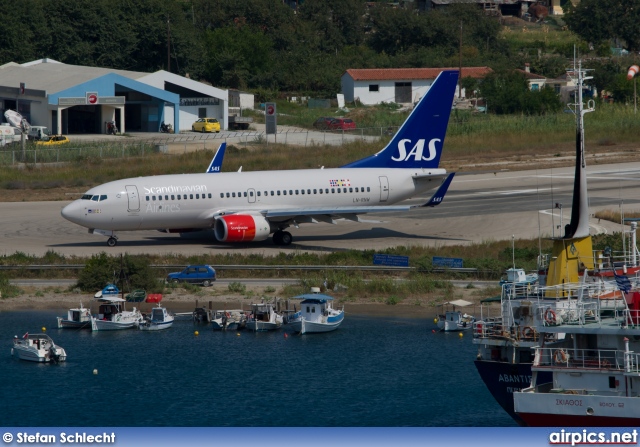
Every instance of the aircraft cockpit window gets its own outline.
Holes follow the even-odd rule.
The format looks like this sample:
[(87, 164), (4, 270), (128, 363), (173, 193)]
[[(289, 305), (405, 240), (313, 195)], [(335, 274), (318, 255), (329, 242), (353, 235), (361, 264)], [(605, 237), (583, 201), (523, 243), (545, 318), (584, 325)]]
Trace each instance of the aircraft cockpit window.
[(107, 195), (101, 195), (100, 197), (100, 201), (105, 201), (107, 199)]
[(92, 199), (92, 195), (90, 194), (86, 194), (81, 197), (81, 200), (90, 200)]
[(93, 201), (97, 201), (95, 202), (99, 201), (99, 197), (100, 197), (99, 195), (96, 195), (92, 196), (91, 200)]

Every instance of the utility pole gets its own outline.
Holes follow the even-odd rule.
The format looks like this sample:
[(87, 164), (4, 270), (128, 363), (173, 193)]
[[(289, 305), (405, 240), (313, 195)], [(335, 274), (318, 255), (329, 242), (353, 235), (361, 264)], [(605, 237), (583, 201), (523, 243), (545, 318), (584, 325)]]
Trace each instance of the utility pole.
[(167, 71), (171, 72), (170, 65), (170, 22), (168, 18), (167, 21), (167, 28), (168, 32), (167, 43)]
[(462, 21), (460, 23), (460, 29), (459, 50), (459, 80), (458, 78), (459, 87), (458, 96), (460, 100), (461, 98), (461, 93), (462, 85), (461, 87), (462, 73), (462, 32), (463, 28)]

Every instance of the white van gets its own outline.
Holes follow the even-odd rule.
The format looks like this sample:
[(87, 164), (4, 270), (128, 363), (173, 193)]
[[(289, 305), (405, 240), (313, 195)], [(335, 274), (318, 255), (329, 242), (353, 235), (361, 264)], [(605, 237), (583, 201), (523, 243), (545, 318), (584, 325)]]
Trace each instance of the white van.
[[(0, 126), (0, 147), (16, 142), (20, 142), (21, 135), (19, 130), (14, 127), (9, 125), (4, 124)], [(16, 130), (19, 132), (16, 134)]]
[(48, 128), (44, 126), (32, 126), (29, 128), (28, 135), (28, 139), (33, 140), (39, 140), (46, 139), (44, 138), (50, 136), (50, 132)]

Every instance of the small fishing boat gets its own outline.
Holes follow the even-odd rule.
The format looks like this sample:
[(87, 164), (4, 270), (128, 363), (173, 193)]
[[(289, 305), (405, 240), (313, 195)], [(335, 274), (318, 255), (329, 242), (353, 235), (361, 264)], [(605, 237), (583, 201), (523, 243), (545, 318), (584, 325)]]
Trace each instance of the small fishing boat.
[(243, 329), (246, 325), (247, 319), (243, 310), (236, 309), (234, 310), (219, 310), (212, 313), (211, 319), (213, 330), (234, 330)]
[(110, 283), (105, 286), (102, 290), (97, 292), (94, 296), (97, 299), (104, 297), (110, 297), (117, 296), (121, 293), (120, 292), (119, 288), (114, 284)]
[(283, 322), (283, 316), (276, 312), (272, 304), (267, 303), (251, 304), (251, 312), (247, 318), (246, 327), (247, 329), (258, 332), (274, 330), (280, 328)]
[(101, 297), (97, 316), (92, 316), (91, 321), (93, 331), (119, 330), (137, 327), (143, 318), (139, 310), (134, 307), (132, 311), (126, 311), (124, 307), (126, 300), (122, 298), (114, 297)]
[[(449, 302), (443, 303), (443, 307), (444, 313), (437, 316), (437, 326), (439, 330), (444, 332), (451, 331), (466, 330), (470, 329), (475, 321), (475, 318), (471, 315), (456, 310), (456, 307), (466, 307), (474, 304), (465, 300), (464, 300), (457, 300)], [(451, 306), (451, 308), (445, 310), (446, 306)]]
[(36, 362), (43, 362), (57, 363), (66, 361), (66, 351), (61, 347), (56, 345), (50, 337), (45, 334), (30, 334), (26, 333), (21, 340), (16, 334), (13, 340), (13, 346), (11, 350), (11, 354), (17, 356), (19, 359)]
[(85, 328), (91, 329), (91, 314), (89, 309), (83, 307), (82, 302), (79, 308), (75, 308), (69, 309), (66, 317), (57, 317), (57, 326), (59, 329), (66, 328), (74, 328), (78, 329)]
[(514, 284), (518, 286), (532, 286), (538, 282), (539, 278), (538, 273), (534, 273), (526, 274), (523, 268), (510, 268), (506, 270), (505, 275), (500, 281), (500, 286), (507, 284)]
[(310, 294), (299, 295), (293, 298), (302, 300), (300, 304), (301, 309), (289, 317), (288, 321), (294, 331), (301, 334), (310, 333), (319, 333), (332, 331), (338, 328), (344, 319), (344, 309), (339, 310), (333, 308), (332, 303), (334, 298), (327, 295), (321, 294), (319, 288), (313, 287)]
[(145, 290), (143, 289), (137, 289), (126, 295), (125, 298), (128, 302), (142, 302), (146, 300), (147, 294)]
[(152, 331), (166, 329), (171, 327), (174, 321), (174, 315), (170, 313), (167, 309), (158, 304), (158, 306), (153, 308), (150, 315), (145, 316), (143, 320), (138, 324), (138, 329), (146, 331)]

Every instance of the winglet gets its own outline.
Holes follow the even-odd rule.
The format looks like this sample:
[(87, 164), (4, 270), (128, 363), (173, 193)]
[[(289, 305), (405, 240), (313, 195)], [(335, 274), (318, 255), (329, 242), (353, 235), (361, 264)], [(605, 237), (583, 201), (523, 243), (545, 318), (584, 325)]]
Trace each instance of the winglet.
[(208, 173), (215, 173), (220, 172), (226, 148), (226, 142), (220, 143), (220, 145), (209, 166), (205, 172)]
[(455, 174), (452, 172), (447, 176), (438, 189), (427, 203), (421, 206), (428, 207), (434, 207), (438, 205), (442, 202), (447, 191)]

